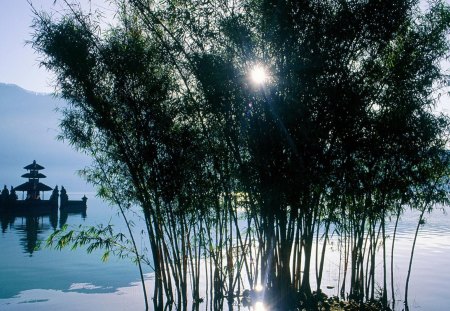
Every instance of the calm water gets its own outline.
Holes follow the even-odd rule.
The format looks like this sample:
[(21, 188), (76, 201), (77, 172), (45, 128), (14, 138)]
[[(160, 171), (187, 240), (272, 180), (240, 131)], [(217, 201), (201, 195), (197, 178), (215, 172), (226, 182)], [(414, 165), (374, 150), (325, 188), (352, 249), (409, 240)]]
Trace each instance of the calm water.
[[(138, 310), (143, 309), (143, 301), (137, 268), (129, 259), (119, 259), (112, 257), (105, 263), (101, 261), (102, 252), (98, 251), (88, 255), (84, 249), (73, 251), (66, 249), (61, 251), (45, 248), (34, 250), (38, 242), (43, 241), (53, 232), (54, 227), (60, 227), (65, 221), (69, 225), (92, 225), (112, 223), (117, 230), (123, 229), (123, 223), (113, 210), (92, 195), (89, 195), (87, 215), (75, 214), (69, 214), (66, 220), (60, 215), (55, 219), (47, 216), (36, 218), (17, 218), (7, 224), (3, 218), (0, 239), (0, 310)], [(70, 197), (76, 198), (76, 194)]]
[[(92, 225), (111, 222), (118, 230), (124, 229), (121, 219), (115, 215), (115, 211), (90, 194), (88, 204), (87, 215), (71, 214), (66, 219), (60, 217), (16, 218), (10, 221), (2, 220), (2, 230), (0, 234), (0, 310), (143, 310), (143, 298), (139, 281), (139, 275), (136, 266), (128, 260), (111, 257), (107, 263), (100, 262), (101, 252), (88, 254), (82, 249), (74, 251), (67, 249), (60, 251), (44, 248), (35, 251), (35, 246), (46, 239), (51, 232), (65, 222), (70, 225)], [(448, 310), (450, 303), (450, 217), (437, 210), (433, 215), (428, 215), (426, 225), (422, 227), (417, 244), (410, 285), (410, 306), (412, 310), (422, 310), (431, 311)], [(403, 218), (399, 228), (394, 269), (396, 278), (395, 287), (399, 300), (403, 299), (402, 293), (417, 216), (409, 212)], [(335, 287), (324, 291), (329, 294), (337, 294), (337, 285), (339, 277), (336, 268), (338, 263), (331, 250), (329, 259), (325, 266), (324, 286)], [(151, 270), (147, 268), (147, 282), (149, 286), (152, 282)]]
[[(408, 297), (410, 310), (439, 311), (450, 310), (450, 216), (441, 209), (437, 209), (430, 214), (425, 215), (425, 225), (421, 226), (416, 244), (409, 286), (409, 293)], [(397, 305), (396, 310), (403, 310), (404, 291), (413, 240), (419, 216), (418, 212), (407, 211), (401, 218), (399, 223), (395, 242), (394, 259), (394, 287)], [(325, 262), (325, 272), (323, 284), (324, 292), (329, 295), (338, 295), (338, 280), (342, 281), (338, 272), (339, 256), (335, 243), (328, 251), (328, 258)], [(394, 220), (385, 231), (388, 236), (386, 248), (387, 256), (388, 299), (391, 300), (390, 267), (391, 246)], [(379, 289), (382, 285), (382, 270), (383, 266), (382, 257), (378, 255), (376, 271)], [(333, 287), (327, 290), (326, 286)]]

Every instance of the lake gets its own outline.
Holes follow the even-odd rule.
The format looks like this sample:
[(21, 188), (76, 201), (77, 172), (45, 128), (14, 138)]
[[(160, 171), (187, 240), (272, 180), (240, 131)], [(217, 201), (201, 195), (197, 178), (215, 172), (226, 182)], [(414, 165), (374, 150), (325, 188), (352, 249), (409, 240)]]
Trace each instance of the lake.
[[(71, 250), (66, 248), (61, 251), (47, 248), (34, 249), (38, 243), (44, 241), (53, 231), (55, 227), (59, 227), (66, 222), (69, 226), (105, 224), (110, 223), (118, 230), (124, 230), (123, 221), (116, 215), (116, 211), (90, 193), (86, 215), (77, 214), (59, 215), (57, 219), (48, 217), (30, 218), (17, 217), (8, 223), (2, 218), (2, 231), (0, 235), (0, 310), (143, 310), (143, 297), (137, 267), (130, 260), (111, 257), (106, 263), (101, 261), (102, 252), (97, 251), (88, 255), (84, 249)], [(426, 224), (421, 228), (416, 248), (410, 285), (410, 310), (425, 310), (432, 311), (445, 310), (450, 304), (450, 295), (448, 295), (448, 283), (450, 279), (450, 217), (439, 210), (427, 216)], [(396, 242), (396, 254), (394, 268), (396, 278), (395, 285), (397, 297), (401, 305), (404, 283), (415, 226), (418, 214), (408, 212), (402, 218)], [(337, 294), (337, 263), (331, 248), (329, 259), (326, 263), (323, 287), (331, 287), (323, 290), (329, 295)], [(151, 287), (152, 279), (151, 269), (147, 267), (146, 274), (148, 286)]]
[[(450, 279), (450, 216), (441, 208), (437, 208), (430, 214), (425, 214), (425, 224), (420, 227), (415, 249), (409, 286), (409, 293), (408, 298), (410, 310), (440, 311), (449, 309), (450, 303), (449, 283)], [(394, 258), (394, 286), (397, 306), (395, 310), (403, 310), (404, 291), (413, 240), (420, 212), (407, 211), (401, 216), (398, 226), (395, 243)], [(337, 268), (339, 263), (339, 254), (335, 246), (331, 246), (328, 251), (328, 258), (325, 262), (325, 274), (322, 287), (330, 286), (334, 289), (323, 289), (327, 295), (338, 295), (338, 287), (339, 273)], [(386, 243), (387, 259), (387, 279), (388, 299), (391, 299), (390, 293), (391, 289), (390, 278), (390, 263), (392, 235), (395, 219), (387, 226), (386, 231), (389, 236)], [(382, 270), (383, 266), (382, 257), (377, 256), (377, 282), (382, 289)], [(380, 245), (379, 255), (382, 251)]]
[[(34, 249), (37, 243), (44, 241), (53, 231), (55, 224), (59, 228), (65, 221), (69, 226), (106, 224), (111, 222), (117, 230), (121, 230), (123, 226), (122, 221), (111, 208), (91, 194), (87, 194), (88, 198), (88, 207), (86, 215), (76, 214), (68, 214), (66, 221), (64, 215), (59, 214), (56, 221), (47, 216), (35, 218), (25, 218), (17, 217), (10, 223), (6, 224), (2, 220), (2, 230), (0, 234), (0, 310), (136, 310), (143, 309), (143, 296), (139, 281), (139, 274), (136, 265), (127, 259), (119, 259), (111, 256), (107, 262), (101, 262), (102, 252), (98, 251), (88, 255), (84, 249), (78, 249), (74, 251), (67, 249), (60, 251), (43, 247), (37, 250)], [(72, 198), (77, 198), (77, 194), (71, 194)], [(149, 283), (152, 276), (148, 273)]]

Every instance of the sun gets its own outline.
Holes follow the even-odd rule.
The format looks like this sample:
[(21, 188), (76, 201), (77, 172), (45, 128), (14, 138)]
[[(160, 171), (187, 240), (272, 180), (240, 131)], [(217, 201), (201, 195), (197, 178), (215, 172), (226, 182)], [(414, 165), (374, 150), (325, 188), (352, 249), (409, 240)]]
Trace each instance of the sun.
[(253, 83), (260, 85), (264, 84), (268, 79), (268, 75), (264, 67), (260, 65), (256, 65), (251, 69), (250, 73), (250, 77)]

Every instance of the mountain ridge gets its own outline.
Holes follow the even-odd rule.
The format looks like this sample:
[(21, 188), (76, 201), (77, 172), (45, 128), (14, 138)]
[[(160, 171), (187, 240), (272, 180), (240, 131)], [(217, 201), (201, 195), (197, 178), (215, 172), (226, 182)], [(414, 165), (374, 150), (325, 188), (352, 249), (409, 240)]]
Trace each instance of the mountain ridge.
[(46, 167), (44, 174), (48, 177), (45, 182), (51, 186), (57, 185), (63, 185), (70, 191), (84, 191), (84, 189), (92, 191), (92, 187), (88, 186), (75, 172), (90, 164), (88, 156), (75, 151), (71, 147), (55, 138), (60, 133), (59, 124), (60, 117), (55, 108), (65, 106), (65, 101), (50, 94), (45, 94), (29, 91), (13, 84), (0, 83), (0, 185), (16, 185), (24, 181), (20, 177), (24, 172), (22, 168), (34, 160)]

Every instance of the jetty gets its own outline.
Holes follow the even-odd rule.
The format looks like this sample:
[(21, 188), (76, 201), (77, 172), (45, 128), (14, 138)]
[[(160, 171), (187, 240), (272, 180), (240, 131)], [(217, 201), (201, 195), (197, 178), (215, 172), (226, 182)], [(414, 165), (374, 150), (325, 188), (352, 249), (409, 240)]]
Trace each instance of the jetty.
[[(66, 189), (62, 186), (60, 192), (57, 185), (53, 189), (39, 180), (47, 177), (39, 171), (45, 168), (34, 161), (23, 168), (28, 171), (20, 177), (28, 179), (25, 183), (19, 185), (8, 190), (6, 184), (0, 194), (0, 212), (4, 212), (13, 213), (17, 215), (24, 214), (29, 214), (44, 215), (58, 210), (58, 206), (63, 212), (85, 212), (87, 208), (87, 199), (85, 195), (81, 200), (69, 200)], [(43, 194), (48, 191), (52, 191), (49, 199), (45, 200)], [(17, 192), (22, 192), (22, 199), (19, 199)]]

